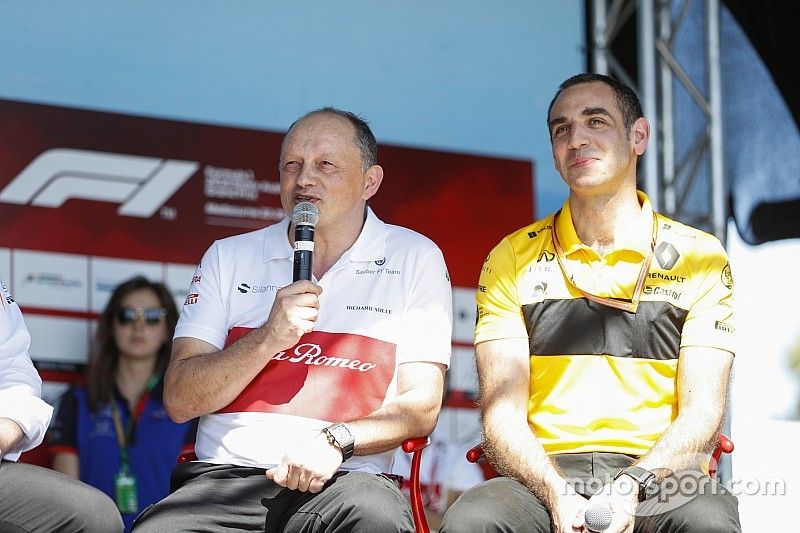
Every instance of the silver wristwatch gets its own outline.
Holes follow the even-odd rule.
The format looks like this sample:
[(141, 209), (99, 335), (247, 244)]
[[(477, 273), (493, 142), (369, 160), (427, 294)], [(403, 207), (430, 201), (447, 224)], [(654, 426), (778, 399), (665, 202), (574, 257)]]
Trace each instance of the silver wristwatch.
[(344, 423), (337, 423), (327, 427), (322, 430), (325, 434), (330, 444), (340, 450), (344, 461), (352, 457), (354, 450), (354, 446), (355, 440), (353, 435)]

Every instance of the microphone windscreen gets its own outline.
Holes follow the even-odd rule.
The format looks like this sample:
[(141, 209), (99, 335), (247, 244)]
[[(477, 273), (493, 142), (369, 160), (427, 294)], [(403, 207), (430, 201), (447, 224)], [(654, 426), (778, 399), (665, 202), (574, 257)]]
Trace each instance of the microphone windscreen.
[(603, 532), (609, 527), (612, 521), (612, 510), (606, 505), (596, 505), (589, 508), (585, 511), (584, 519), (586, 527), (593, 532)]
[(300, 202), (292, 209), (292, 221), (295, 226), (300, 225), (312, 226), (313, 227), (317, 224), (319, 217), (319, 210), (313, 203), (305, 201), (304, 202)]

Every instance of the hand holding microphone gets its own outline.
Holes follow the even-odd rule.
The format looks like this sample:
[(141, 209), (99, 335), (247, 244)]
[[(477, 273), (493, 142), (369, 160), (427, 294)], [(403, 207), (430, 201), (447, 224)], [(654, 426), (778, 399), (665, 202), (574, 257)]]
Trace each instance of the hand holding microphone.
[(292, 211), (292, 222), (295, 226), (295, 233), (293, 267), (293, 283), (278, 290), (266, 321), (262, 327), (267, 335), (272, 339), (279, 349), (287, 349), (296, 344), (303, 335), (312, 331), (318, 317), (319, 297), (322, 291), (321, 287), (311, 282), (314, 241), (314, 229), (319, 217), (319, 211), (312, 202), (299, 202)]

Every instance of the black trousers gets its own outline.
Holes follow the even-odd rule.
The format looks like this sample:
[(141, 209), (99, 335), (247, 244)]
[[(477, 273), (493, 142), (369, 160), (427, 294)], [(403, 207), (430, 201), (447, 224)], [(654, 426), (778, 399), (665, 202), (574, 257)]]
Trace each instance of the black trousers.
[(266, 478), (263, 469), (196, 462), (179, 464), (172, 475), (172, 493), (162, 501), (145, 509), (134, 523), (135, 533), (253, 531), (272, 533), (393, 533), (414, 533), (413, 520), (408, 502), (393, 481), (381, 475), (352, 472), (338, 472), (318, 494), (305, 493), (281, 487)]
[(114, 502), (100, 491), (86, 484), (54, 471), (33, 465), (4, 461), (0, 465), (0, 533), (52, 532), (67, 533), (114, 533), (123, 531), (123, 522)]
[[(697, 472), (685, 472), (662, 480), (660, 493), (639, 504), (636, 513), (634, 528), (635, 533), (741, 533), (739, 520), (737, 499), (721, 485), (704, 474)], [(528, 533), (548, 533), (552, 531), (551, 518), (546, 508), (524, 485), (512, 479), (500, 477), (489, 480), (466, 491), (446, 512), (440, 533)], [(627, 455), (606, 453), (559, 454), (552, 457), (576, 491), (587, 498), (601, 489), (619, 470), (633, 463), (635, 459)]]

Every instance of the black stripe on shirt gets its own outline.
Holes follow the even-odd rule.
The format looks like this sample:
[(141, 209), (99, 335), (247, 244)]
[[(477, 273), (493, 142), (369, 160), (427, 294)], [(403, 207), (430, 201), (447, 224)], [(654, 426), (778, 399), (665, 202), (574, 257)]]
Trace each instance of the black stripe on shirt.
[(677, 359), (679, 353), (681, 333), (688, 312), (667, 302), (657, 301), (641, 301), (635, 314), (604, 306), (584, 298), (560, 300), (547, 300), (534, 304), (523, 305), (522, 309), (529, 337), (530, 353), (534, 355), (579, 355), (606, 354), (618, 357), (631, 357), (661, 360)]

